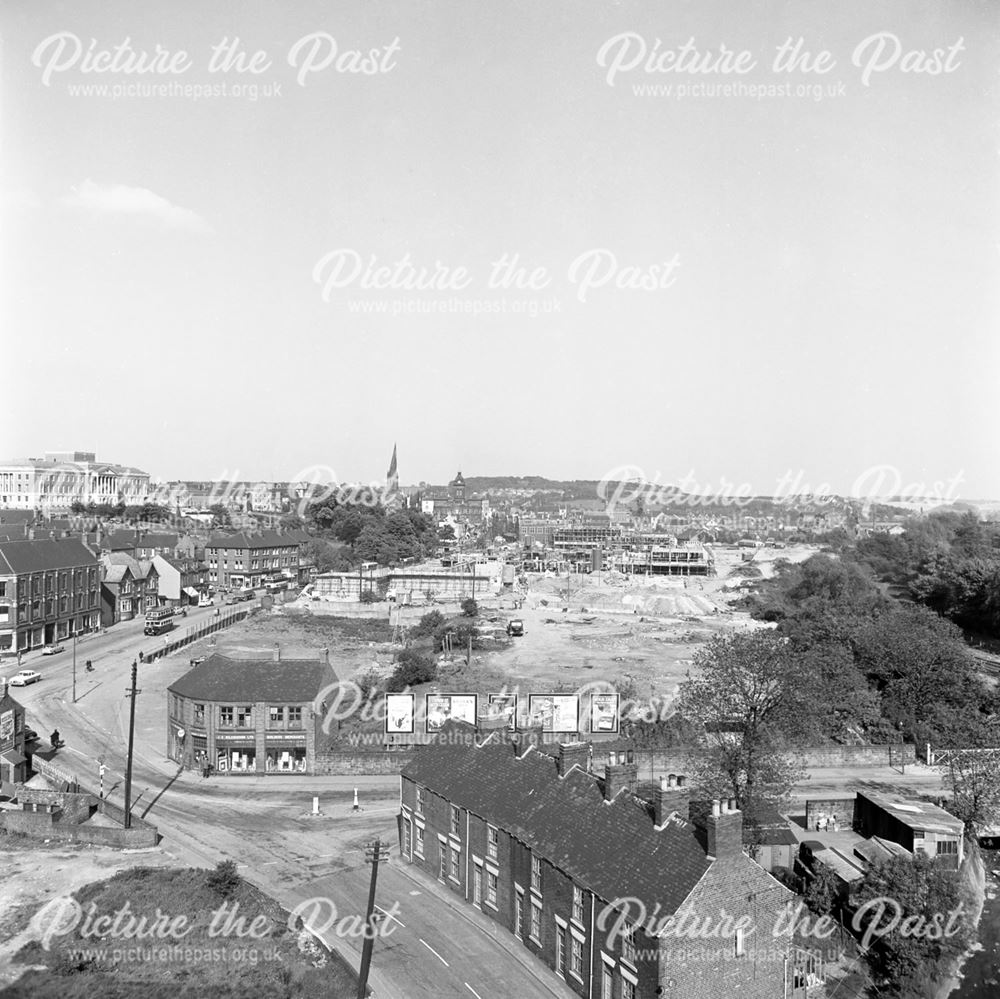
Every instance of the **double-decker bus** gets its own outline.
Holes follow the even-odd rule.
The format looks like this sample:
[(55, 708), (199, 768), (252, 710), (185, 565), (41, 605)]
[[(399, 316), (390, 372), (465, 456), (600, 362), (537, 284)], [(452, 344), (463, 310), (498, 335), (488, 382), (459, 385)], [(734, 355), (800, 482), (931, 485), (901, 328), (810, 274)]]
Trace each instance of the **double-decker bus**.
[(145, 619), (144, 634), (150, 636), (159, 635), (174, 628), (174, 611), (172, 607), (158, 607), (146, 612)]

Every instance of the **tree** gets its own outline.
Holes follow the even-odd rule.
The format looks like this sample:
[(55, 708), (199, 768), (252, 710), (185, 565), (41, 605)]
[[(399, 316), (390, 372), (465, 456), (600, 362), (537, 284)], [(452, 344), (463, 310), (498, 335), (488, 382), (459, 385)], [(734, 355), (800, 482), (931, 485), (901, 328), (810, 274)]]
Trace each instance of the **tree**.
[(438, 528), (437, 533), (439, 540), (455, 540), (455, 532), (452, 525), (447, 523)]
[(232, 519), (230, 511), (224, 505), (216, 503), (209, 507), (209, 512), (213, 513), (212, 528), (224, 528), (232, 526)]
[(400, 692), (409, 687), (432, 681), (437, 678), (437, 667), (435, 661), (430, 657), (411, 649), (405, 649), (397, 655), (397, 666), (387, 682), (387, 692)]
[(470, 618), (475, 618), (478, 614), (479, 610), (477, 602), (471, 598), (467, 598), (460, 603), (462, 614)]
[(837, 877), (833, 870), (824, 863), (817, 861), (812, 869), (812, 877), (808, 880), (804, 894), (805, 903), (811, 911), (817, 915), (828, 915), (832, 913), (838, 904), (839, 896), (839, 885)]
[(1000, 750), (989, 748), (998, 744), (997, 732), (988, 730), (984, 725), (978, 735), (973, 738), (973, 745), (966, 750), (953, 750), (950, 755), (948, 772), (944, 775), (952, 793), (949, 810), (964, 822), (969, 836), (973, 838), (978, 836), (984, 827), (1000, 825)]
[(433, 636), (436, 630), (444, 624), (446, 619), (440, 611), (433, 610), (421, 616), (417, 625), (410, 630), (411, 637), (420, 638)]
[(345, 566), (345, 561), (339, 550), (335, 548), (327, 541), (321, 538), (313, 538), (302, 547), (303, 555), (313, 560), (317, 569), (321, 573), (337, 571), (345, 571), (350, 566)]
[(788, 751), (791, 735), (801, 733), (809, 692), (803, 688), (804, 678), (795, 658), (790, 655), (787, 640), (769, 630), (715, 637), (695, 658), (696, 674), (682, 684), (677, 710), (686, 718), (696, 719), (704, 725), (702, 740), (709, 752), (693, 777), (701, 787), (718, 796), (733, 797), (751, 821), (759, 803), (784, 796), (802, 775)]
[[(940, 978), (950, 970), (951, 962), (965, 952), (974, 939), (974, 929), (959, 912), (963, 904), (959, 881), (954, 874), (927, 857), (918, 854), (913, 857), (896, 857), (868, 869), (852, 901), (858, 908), (854, 924), (873, 941), (865, 959), (886, 995), (913, 997), (936, 995)], [(936, 934), (930, 928), (940, 926), (941, 932)], [(899, 913), (894, 926), (889, 922)], [(922, 916), (924, 932), (918, 921)]]

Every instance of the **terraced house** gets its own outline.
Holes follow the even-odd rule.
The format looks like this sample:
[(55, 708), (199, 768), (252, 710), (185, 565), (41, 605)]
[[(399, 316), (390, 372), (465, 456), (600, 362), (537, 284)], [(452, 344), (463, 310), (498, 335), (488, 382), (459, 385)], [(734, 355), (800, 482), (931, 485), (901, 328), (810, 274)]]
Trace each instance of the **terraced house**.
[(0, 543), (0, 653), (15, 653), (41, 647), (100, 627), (100, 584), (97, 554), (77, 539), (36, 539)]
[[(437, 741), (417, 751), (401, 773), (400, 855), (509, 932), (578, 994), (589, 999), (651, 999), (660, 995), (680, 999), (717, 999), (721, 996), (778, 999), (815, 995), (814, 959), (774, 932), (793, 894), (743, 853), (742, 816), (733, 803), (711, 803), (701, 826), (690, 820), (688, 788), (682, 779), (664, 777), (649, 802), (637, 797), (637, 766), (624, 754), (612, 754), (600, 777), (588, 770), (590, 748), (586, 743), (564, 744), (547, 751), (506, 741), (509, 736), (451, 722)], [(687, 938), (668, 928), (671, 915), (683, 925), (709, 926), (714, 933)]]

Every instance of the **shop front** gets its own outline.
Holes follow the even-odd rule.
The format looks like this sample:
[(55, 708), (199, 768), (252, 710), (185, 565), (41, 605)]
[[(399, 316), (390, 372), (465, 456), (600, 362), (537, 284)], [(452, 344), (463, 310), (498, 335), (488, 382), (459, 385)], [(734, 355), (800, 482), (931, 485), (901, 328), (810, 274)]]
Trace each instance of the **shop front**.
[(307, 756), (305, 734), (301, 733), (267, 733), (266, 738), (266, 773), (307, 773)]
[(216, 744), (216, 770), (221, 773), (226, 772), (235, 774), (256, 772), (256, 744), (252, 735), (236, 734), (237, 735), (217, 734), (215, 738)]

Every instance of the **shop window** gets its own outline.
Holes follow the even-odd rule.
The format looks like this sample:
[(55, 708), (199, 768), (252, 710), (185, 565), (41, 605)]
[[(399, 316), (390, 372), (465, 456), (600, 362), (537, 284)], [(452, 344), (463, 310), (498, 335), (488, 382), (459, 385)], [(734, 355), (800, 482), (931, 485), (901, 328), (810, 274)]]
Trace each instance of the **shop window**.
[(298, 773), (306, 772), (307, 766), (305, 748), (294, 748), (292, 749), (268, 749), (266, 755), (266, 771), (271, 772)]

